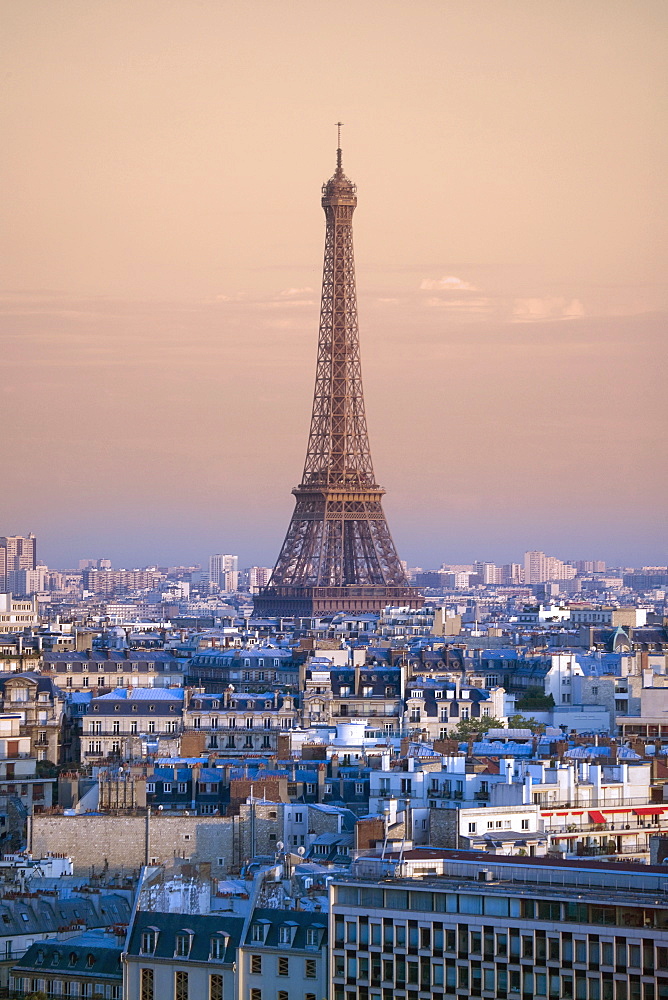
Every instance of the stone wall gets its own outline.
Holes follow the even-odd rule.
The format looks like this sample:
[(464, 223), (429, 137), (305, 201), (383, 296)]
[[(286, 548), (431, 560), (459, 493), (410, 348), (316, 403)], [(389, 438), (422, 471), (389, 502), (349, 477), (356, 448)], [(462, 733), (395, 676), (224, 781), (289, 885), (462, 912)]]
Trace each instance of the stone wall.
[(459, 816), (459, 810), (455, 808), (436, 809), (431, 808), (429, 818), (429, 844), (434, 847), (455, 849), (459, 847), (457, 835)]
[[(212, 867), (212, 874), (218, 877), (237, 870), (250, 857), (251, 843), (250, 807), (242, 806), (240, 815), (228, 817), (209, 816), (166, 816), (158, 813), (133, 815), (90, 815), (70, 816), (38, 814), (32, 817), (29, 849), (40, 858), (49, 852), (63, 854), (72, 858), (75, 875), (89, 875), (93, 866), (97, 872), (105, 866), (112, 873), (133, 871), (148, 863), (166, 863), (179, 856), (197, 863), (208, 862)], [(257, 850), (261, 849), (268, 837), (262, 828), (262, 836), (256, 836)], [(265, 825), (275, 831), (276, 825), (273, 821)]]

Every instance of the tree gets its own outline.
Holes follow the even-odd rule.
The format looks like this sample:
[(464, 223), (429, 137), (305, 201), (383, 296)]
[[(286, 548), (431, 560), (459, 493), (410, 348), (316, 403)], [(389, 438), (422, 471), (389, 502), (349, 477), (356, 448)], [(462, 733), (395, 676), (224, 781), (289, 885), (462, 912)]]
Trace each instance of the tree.
[(504, 728), (504, 723), (496, 718), (489, 717), (461, 719), (449, 734), (450, 737), (461, 740), (467, 740), (473, 737), (479, 737), (491, 729)]
[(547, 694), (539, 687), (535, 686), (528, 688), (516, 702), (516, 706), (520, 711), (531, 710), (545, 711), (555, 707), (555, 702), (552, 694)]
[(540, 734), (544, 733), (546, 728), (545, 724), (538, 722), (534, 717), (526, 717), (520, 714), (516, 714), (508, 717), (508, 727), (512, 729), (530, 729), (533, 734)]

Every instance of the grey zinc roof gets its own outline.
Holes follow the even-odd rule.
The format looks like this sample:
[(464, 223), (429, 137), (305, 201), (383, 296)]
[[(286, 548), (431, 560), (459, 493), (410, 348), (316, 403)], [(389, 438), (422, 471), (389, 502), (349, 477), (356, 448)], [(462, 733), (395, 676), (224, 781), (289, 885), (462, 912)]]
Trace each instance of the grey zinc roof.
[(18, 963), (12, 967), (15, 973), (33, 972), (35, 974), (50, 974), (67, 972), (70, 976), (88, 976), (105, 981), (122, 982), (122, 969), (120, 960), (122, 945), (87, 933), (61, 941), (44, 941), (33, 944)]
[[(248, 927), (245, 944), (253, 943), (253, 948), (257, 947), (257, 942), (252, 942), (251, 937), (252, 933), (251, 928), (253, 924), (261, 923), (266, 926), (266, 937), (261, 947), (277, 947), (281, 950), (303, 950), (312, 951), (323, 947), (327, 940), (327, 915), (323, 913), (315, 913), (293, 910), (269, 909), (255, 909)], [(279, 927), (286, 924), (296, 929), (291, 943), (279, 942)], [(314, 946), (306, 944), (306, 931), (312, 928), (318, 932), (318, 944)]]
[(119, 688), (98, 697), (95, 701), (113, 701), (117, 700), (140, 701), (183, 701), (184, 691), (180, 688), (163, 688), (159, 687), (145, 688), (137, 687), (139, 688)]
[(205, 915), (198, 914), (165, 913), (147, 910), (136, 912), (128, 945), (127, 952), (129, 956), (139, 956), (140, 952), (142, 933), (150, 929), (157, 931), (157, 941), (154, 954), (155, 958), (173, 959), (176, 951), (176, 937), (183, 932), (192, 932), (192, 943), (187, 961), (205, 963), (213, 971), (217, 962), (209, 959), (211, 938), (224, 933), (228, 939), (222, 963), (231, 963), (235, 961), (244, 923), (244, 918), (213, 913)]

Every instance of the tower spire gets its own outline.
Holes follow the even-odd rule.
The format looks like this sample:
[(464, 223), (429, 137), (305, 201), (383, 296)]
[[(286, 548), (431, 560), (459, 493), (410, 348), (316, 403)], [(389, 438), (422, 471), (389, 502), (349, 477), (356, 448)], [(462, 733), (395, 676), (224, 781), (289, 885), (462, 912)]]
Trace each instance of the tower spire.
[(409, 586), (380, 504), (385, 491), (376, 483), (369, 445), (362, 386), (353, 244), (352, 217), (357, 204), (356, 186), (342, 171), (339, 122), (336, 173), (323, 185), (321, 202), (326, 218), (325, 249), (316, 374), (311, 424), (301, 484), (293, 490), (296, 500), (294, 513), (270, 580), (254, 601), (256, 614), (304, 615), (341, 611), (375, 612), (390, 604), (420, 606), (420, 595)]

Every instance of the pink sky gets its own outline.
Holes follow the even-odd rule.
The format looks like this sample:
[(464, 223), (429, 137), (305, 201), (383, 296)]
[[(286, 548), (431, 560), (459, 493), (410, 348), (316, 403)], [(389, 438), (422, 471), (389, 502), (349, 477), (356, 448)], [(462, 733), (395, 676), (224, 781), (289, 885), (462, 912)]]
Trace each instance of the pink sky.
[(42, 558), (61, 566), (85, 556), (110, 555), (118, 566), (203, 559), (212, 551), (238, 552), (243, 563), (273, 564), (286, 529), (306, 447), (314, 373), (324, 225), (319, 186), (333, 172), (337, 119), (344, 120), (344, 166), (359, 188), (355, 232), (363, 366), (372, 451), (378, 479), (389, 491), (384, 506), (402, 558), (425, 566), (484, 557), (507, 563), (534, 547), (562, 556), (665, 564), (666, 448), (666, 5), (662, 2), (479, 0), (356, 3), (114, 0), (3, 0), (1, 9), (3, 206), (0, 233), (0, 392), (3, 405), (1, 534), (37, 532)]

